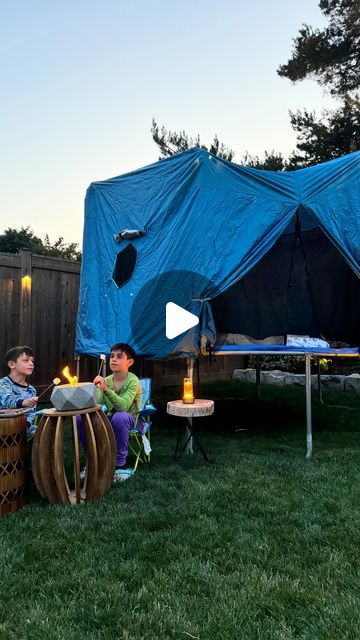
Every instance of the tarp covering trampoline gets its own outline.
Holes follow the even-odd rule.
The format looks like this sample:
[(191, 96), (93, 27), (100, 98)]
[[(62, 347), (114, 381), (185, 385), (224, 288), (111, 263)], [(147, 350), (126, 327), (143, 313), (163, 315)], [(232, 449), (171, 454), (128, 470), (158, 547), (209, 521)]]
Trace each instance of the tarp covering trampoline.
[[(119, 341), (131, 343), (139, 355), (155, 359), (198, 355), (201, 334), (213, 340), (216, 331), (246, 333), (258, 338), (285, 333), (316, 335), (354, 345), (360, 342), (360, 151), (314, 167), (291, 172), (272, 172), (243, 167), (216, 157), (201, 149), (195, 148), (125, 175), (91, 184), (86, 195), (83, 252), (76, 344), (76, 353), (95, 355), (109, 352), (110, 345)], [(200, 316), (200, 325), (170, 341), (165, 334), (165, 305), (169, 300)]]

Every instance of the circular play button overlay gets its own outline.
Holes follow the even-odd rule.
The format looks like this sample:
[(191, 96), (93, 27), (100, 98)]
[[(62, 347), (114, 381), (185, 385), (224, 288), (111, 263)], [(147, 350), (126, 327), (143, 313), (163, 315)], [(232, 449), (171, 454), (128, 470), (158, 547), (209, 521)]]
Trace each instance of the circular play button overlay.
[(141, 356), (151, 358), (159, 358), (173, 357), (177, 355), (197, 355), (199, 351), (199, 344), (201, 332), (211, 332), (213, 328), (212, 323), (212, 316), (209, 304), (219, 293), (218, 287), (210, 280), (204, 276), (190, 271), (182, 270), (173, 270), (155, 277), (145, 284), (136, 295), (132, 306), (130, 319), (135, 351)]
[(199, 317), (176, 304), (172, 302), (168, 302), (166, 305), (166, 336), (168, 339), (172, 339), (180, 335), (189, 329), (199, 324)]

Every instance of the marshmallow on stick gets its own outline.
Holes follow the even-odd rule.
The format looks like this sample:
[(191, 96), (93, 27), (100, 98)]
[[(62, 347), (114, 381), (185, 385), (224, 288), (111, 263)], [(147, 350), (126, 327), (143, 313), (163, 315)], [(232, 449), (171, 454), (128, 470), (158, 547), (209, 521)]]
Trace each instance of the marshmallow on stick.
[(101, 375), (102, 369), (104, 364), (106, 360), (106, 355), (104, 354), (100, 354), (99, 359), (100, 357), (100, 365), (98, 375)]
[(38, 396), (38, 401), (52, 386), (56, 386), (59, 385), (61, 381), (60, 378), (54, 378), (51, 384)]

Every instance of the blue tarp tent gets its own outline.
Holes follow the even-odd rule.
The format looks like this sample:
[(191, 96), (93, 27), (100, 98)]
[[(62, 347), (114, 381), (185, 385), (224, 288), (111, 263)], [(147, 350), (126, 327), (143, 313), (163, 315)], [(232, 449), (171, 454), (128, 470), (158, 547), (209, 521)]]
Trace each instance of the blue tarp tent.
[[(360, 151), (301, 171), (278, 173), (243, 167), (216, 157), (201, 149), (194, 148), (133, 172), (111, 179), (91, 184), (86, 194), (83, 255), (75, 353), (94, 355), (108, 353), (111, 344), (119, 341), (131, 343), (140, 356), (159, 358), (198, 355), (200, 333), (213, 341), (215, 331), (247, 333), (259, 339), (271, 335), (286, 333), (317, 335), (354, 344), (360, 340)], [(168, 341), (165, 334), (165, 305), (170, 300), (200, 316), (200, 324), (186, 334)]]

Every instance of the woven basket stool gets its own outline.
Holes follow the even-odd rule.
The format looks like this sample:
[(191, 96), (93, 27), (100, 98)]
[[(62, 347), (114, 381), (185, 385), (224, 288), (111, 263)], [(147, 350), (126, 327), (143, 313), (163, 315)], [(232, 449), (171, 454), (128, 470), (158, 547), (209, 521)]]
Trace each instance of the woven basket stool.
[(24, 505), (26, 500), (25, 495), (26, 471), (25, 461), (27, 445), (26, 438), (27, 426), (26, 415), (10, 411), (0, 411), (0, 517), (17, 511)]

